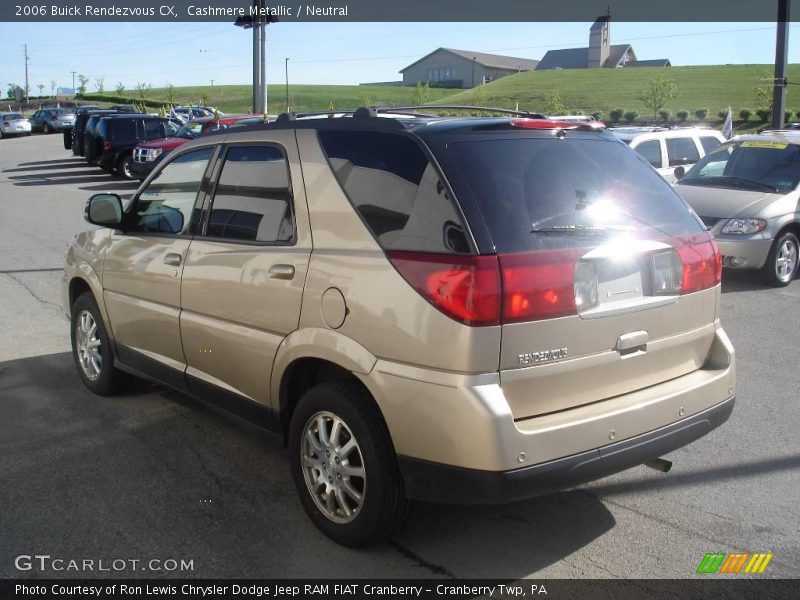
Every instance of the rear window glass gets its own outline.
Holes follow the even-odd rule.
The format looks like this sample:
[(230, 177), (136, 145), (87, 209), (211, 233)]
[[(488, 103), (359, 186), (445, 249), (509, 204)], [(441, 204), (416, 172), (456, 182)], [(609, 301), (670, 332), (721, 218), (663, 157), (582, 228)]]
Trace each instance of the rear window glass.
[(447, 150), (460, 173), (449, 175), (457, 196), (469, 193), (475, 197), (498, 252), (515, 252), (595, 245), (607, 236), (621, 234), (650, 239), (665, 239), (669, 237), (701, 232), (703, 228), (686, 204), (656, 172), (646, 167), (641, 158), (624, 145), (615, 141), (567, 136), (563, 139), (524, 137), (449, 143)]
[(666, 138), (666, 143), (669, 166), (677, 166), (693, 164), (699, 160), (700, 156), (694, 141), (691, 137), (686, 137), (682, 138)]
[(378, 132), (361, 132), (319, 131), (319, 137), (337, 179), (365, 223), (382, 247), (387, 249), (444, 253), (465, 253), (471, 251), (462, 221), (438, 172), (417, 143), (409, 137), (395, 134)]
[(23, 118), (21, 114), (19, 113), (8, 113), (10, 114), (6, 114), (2, 115), (3, 120), (18, 120)]
[(708, 153), (712, 150), (719, 146), (721, 142), (716, 137), (708, 136), (701, 136), (699, 139), (705, 153)]
[(634, 149), (641, 154), (644, 159), (656, 168), (662, 168), (662, 155), (660, 142), (657, 140), (651, 140), (640, 143)]

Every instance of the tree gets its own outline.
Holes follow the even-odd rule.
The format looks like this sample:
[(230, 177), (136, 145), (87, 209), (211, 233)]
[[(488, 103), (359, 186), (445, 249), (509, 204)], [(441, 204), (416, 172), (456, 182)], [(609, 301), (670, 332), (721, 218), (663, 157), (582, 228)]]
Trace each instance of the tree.
[(12, 100), (15, 99), (15, 89), (19, 86), (15, 83), (7, 83), (8, 88), (7, 93), (7, 97)]
[(122, 82), (118, 82), (116, 86), (115, 87), (117, 93), (120, 98), (122, 97), (125, 90), (124, 84)]
[(544, 100), (542, 111), (546, 114), (558, 115), (567, 113), (567, 109), (559, 93), (555, 91), (546, 94)]
[(677, 84), (672, 80), (666, 79), (662, 76), (658, 76), (648, 81), (647, 88), (639, 92), (637, 98), (653, 111), (653, 119), (655, 120), (658, 112), (672, 99), (677, 95), (678, 91)]
[(624, 121), (629, 124), (636, 120), (636, 119), (639, 115), (638, 111), (632, 110), (628, 111), (626, 111), (623, 116)]
[(105, 76), (101, 76), (101, 77), (95, 79), (96, 90), (98, 94), (103, 94), (104, 90), (104, 84)]
[(175, 85), (168, 83), (167, 86), (167, 100), (170, 105), (172, 105), (176, 103)]
[(666, 123), (669, 119), (671, 117), (671, 113), (669, 110), (663, 109), (665, 110), (660, 110), (658, 114), (662, 121)]
[(136, 87), (135, 85), (136, 90), (140, 98), (143, 102), (148, 94), (148, 93), (152, 88), (151, 84), (143, 82), (137, 82)]
[(52, 80), (50, 81), (51, 89), (51, 97), (54, 97), (55, 93), (55, 90), (57, 86), (57, 84), (56, 80)]
[(79, 95), (84, 95), (87, 90), (87, 85), (89, 81), (89, 78), (83, 74), (78, 74), (79, 85), (77, 91)]
[(748, 121), (750, 120), (753, 113), (749, 108), (743, 108), (738, 113), (740, 120), (744, 121)]
[(414, 100), (414, 104), (418, 106), (424, 105), (427, 103), (429, 96), (429, 86), (428, 82), (417, 82), (415, 92)]
[(39, 97), (41, 98), (43, 95), (43, 91), (45, 87), (45, 85), (41, 83), (37, 85), (37, 86), (39, 90)]
[(689, 115), (688, 111), (682, 110), (676, 112), (676, 118), (677, 118), (679, 122), (683, 123), (687, 120)]
[(767, 71), (758, 79), (754, 91), (760, 105), (769, 108), (771, 111), (773, 104), (773, 98), (774, 80), (771, 74)]
[(698, 120), (703, 121), (704, 121), (708, 114), (708, 109), (706, 108), (701, 108), (694, 111), (694, 115), (696, 116)]
[(622, 108), (617, 107), (612, 109), (609, 113), (609, 117), (612, 123), (615, 124), (621, 119), (625, 112), (626, 111)]

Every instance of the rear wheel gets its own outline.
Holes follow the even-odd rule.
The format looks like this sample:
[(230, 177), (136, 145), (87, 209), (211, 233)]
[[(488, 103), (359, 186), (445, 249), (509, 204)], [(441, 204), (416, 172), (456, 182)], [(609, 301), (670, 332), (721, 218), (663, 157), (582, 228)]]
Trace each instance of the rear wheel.
[(766, 263), (762, 269), (762, 276), (766, 284), (776, 287), (785, 287), (794, 279), (798, 269), (798, 259), (800, 255), (800, 243), (796, 235), (791, 232), (785, 232), (776, 239), (771, 248)]
[(113, 354), (110, 341), (98, 307), (92, 295), (84, 292), (73, 304), (71, 312), (71, 333), (72, 353), (79, 374), (85, 386), (98, 395), (110, 395), (118, 391), (129, 379), (128, 375), (113, 366)]
[(320, 384), (307, 391), (298, 403), (291, 420), (289, 445), (292, 474), (304, 508), (317, 527), (326, 535), (342, 545), (355, 547), (384, 539), (401, 524), (405, 515), (406, 501), (396, 460), (387, 428), (372, 398), (360, 386), (345, 382)]

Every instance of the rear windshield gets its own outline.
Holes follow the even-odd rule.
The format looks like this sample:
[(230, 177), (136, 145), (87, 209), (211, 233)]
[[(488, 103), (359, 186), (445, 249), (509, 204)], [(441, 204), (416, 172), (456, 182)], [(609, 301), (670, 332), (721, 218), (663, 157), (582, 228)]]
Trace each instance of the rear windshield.
[(2, 117), (3, 120), (11, 121), (12, 120), (18, 120), (23, 118), (22, 114), (18, 113), (10, 113), (6, 114), (3, 114)]
[(458, 141), (447, 145), (448, 163), (456, 165), (459, 176), (450, 175), (456, 196), (471, 194), (477, 203), (498, 252), (515, 252), (585, 246), (588, 239), (599, 240), (608, 235), (621, 233), (649, 239), (660, 239), (701, 232), (704, 228), (691, 210), (666, 182), (633, 151), (617, 141), (576, 136), (563, 139), (528, 137)]

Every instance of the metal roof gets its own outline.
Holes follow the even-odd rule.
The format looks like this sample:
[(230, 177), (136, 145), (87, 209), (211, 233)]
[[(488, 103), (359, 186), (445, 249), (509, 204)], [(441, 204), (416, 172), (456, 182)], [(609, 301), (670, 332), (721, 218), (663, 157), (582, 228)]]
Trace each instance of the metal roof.
[(536, 69), (539, 61), (535, 60), (487, 53), (440, 47), (399, 71), (402, 73), (417, 64), (437, 53), (442, 52), (447, 52), (471, 61), (474, 57), (476, 63), (485, 67), (524, 71), (530, 71)]

